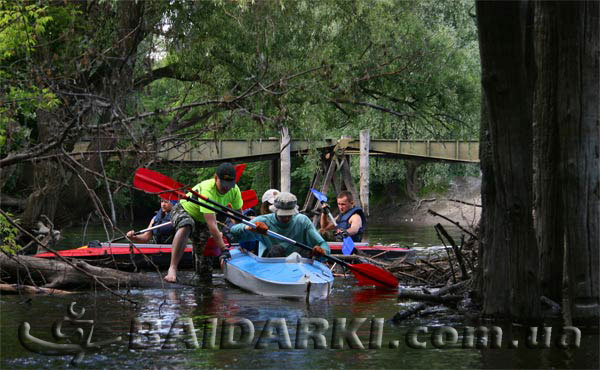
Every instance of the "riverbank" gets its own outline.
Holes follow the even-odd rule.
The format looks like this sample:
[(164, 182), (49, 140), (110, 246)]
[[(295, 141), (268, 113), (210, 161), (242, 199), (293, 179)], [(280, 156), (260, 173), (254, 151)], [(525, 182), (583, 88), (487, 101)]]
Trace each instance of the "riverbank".
[(481, 177), (456, 177), (451, 179), (449, 189), (444, 193), (430, 194), (418, 201), (414, 201), (404, 196), (390, 192), (378, 202), (372, 205), (369, 220), (373, 224), (385, 224), (390, 225), (413, 224), (417, 226), (426, 226), (438, 224), (449, 225), (450, 223), (442, 218), (429, 214), (428, 209), (433, 211), (459, 223), (463, 226), (470, 227), (477, 225), (481, 215)]

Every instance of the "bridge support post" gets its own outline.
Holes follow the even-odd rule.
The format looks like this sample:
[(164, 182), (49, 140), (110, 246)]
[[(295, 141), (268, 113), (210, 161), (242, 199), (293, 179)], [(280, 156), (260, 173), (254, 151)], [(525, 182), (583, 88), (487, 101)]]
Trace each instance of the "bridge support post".
[(369, 162), (370, 140), (370, 130), (361, 130), (360, 133), (360, 199), (364, 213), (368, 216), (369, 214)]
[(281, 186), (280, 191), (285, 192), (291, 192), (291, 139), (289, 133), (288, 127), (281, 127), (280, 154), (280, 165), (281, 163), (280, 172), (280, 184)]

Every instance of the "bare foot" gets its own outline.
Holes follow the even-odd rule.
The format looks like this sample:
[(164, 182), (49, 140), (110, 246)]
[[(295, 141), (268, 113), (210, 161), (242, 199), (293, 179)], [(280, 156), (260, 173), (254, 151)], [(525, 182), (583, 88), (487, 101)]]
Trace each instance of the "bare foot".
[(171, 283), (176, 283), (177, 281), (177, 276), (176, 278), (177, 272), (177, 271), (173, 269), (169, 268), (168, 273), (164, 278), (165, 281)]

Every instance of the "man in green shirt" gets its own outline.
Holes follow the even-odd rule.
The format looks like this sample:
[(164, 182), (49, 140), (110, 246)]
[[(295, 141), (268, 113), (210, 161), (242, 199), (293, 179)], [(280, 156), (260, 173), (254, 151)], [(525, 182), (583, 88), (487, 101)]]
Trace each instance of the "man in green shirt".
[[(194, 262), (196, 273), (199, 279), (210, 283), (212, 279), (212, 268), (209, 258), (203, 255), (205, 245), (209, 237), (213, 238), (217, 245), (223, 252), (226, 248), (222, 235), (217, 226), (217, 218), (214, 212), (187, 200), (182, 200), (171, 210), (171, 221), (176, 230), (172, 245), (171, 263), (167, 274), (163, 280), (170, 282), (176, 282), (178, 265), (183, 255), (187, 239), (191, 238), (194, 250)], [(239, 188), (235, 183), (236, 173), (234, 166), (227, 162), (219, 165), (216, 171), (214, 178), (206, 180), (194, 186), (193, 190), (210, 199), (224, 206), (231, 205), (231, 209), (238, 210), (242, 208), (243, 202)], [(197, 198), (189, 192), (187, 196), (191, 198)]]
[[(256, 217), (251, 220), (258, 226), (255, 228), (241, 224), (234, 225), (231, 229), (231, 233), (239, 242), (258, 240), (262, 247), (258, 254), (267, 257), (284, 257), (294, 252), (296, 252), (305, 257), (317, 257), (326, 254), (330, 254), (330, 249), (327, 243), (316, 229), (310, 219), (306, 216), (298, 213), (297, 200), (293, 194), (286, 192), (282, 192), (277, 195), (273, 204), (270, 208), (273, 213)], [(278, 240), (266, 235), (268, 230), (287, 237), (303, 244), (313, 247), (312, 253), (288, 243)], [(263, 254), (261, 249), (265, 249)]]

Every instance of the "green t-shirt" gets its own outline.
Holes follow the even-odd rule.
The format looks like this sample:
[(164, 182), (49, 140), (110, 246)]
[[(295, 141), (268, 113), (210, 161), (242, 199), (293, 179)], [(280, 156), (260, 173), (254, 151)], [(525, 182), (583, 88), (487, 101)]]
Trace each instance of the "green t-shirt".
[[(242, 208), (243, 202), (240, 190), (237, 185), (226, 193), (222, 194), (217, 190), (215, 178), (203, 181), (192, 188), (193, 190), (206, 197), (224, 206), (231, 204), (231, 208), (234, 210), (238, 210)], [(187, 200), (181, 200), (180, 202), (185, 211), (193, 217), (195, 221), (206, 222), (202, 214), (215, 214), (213, 211)], [(187, 196), (193, 197), (193, 194), (187, 192)], [(201, 198), (199, 202), (203, 202)], [(209, 202), (208, 205), (212, 205)]]

